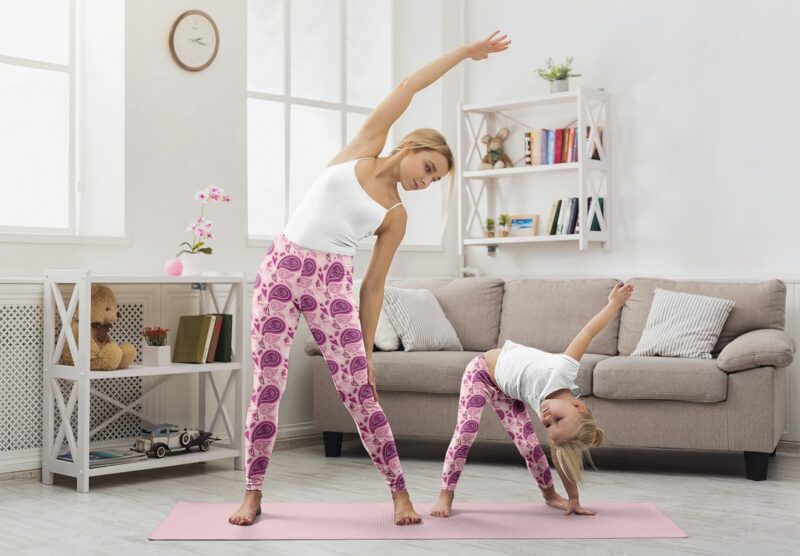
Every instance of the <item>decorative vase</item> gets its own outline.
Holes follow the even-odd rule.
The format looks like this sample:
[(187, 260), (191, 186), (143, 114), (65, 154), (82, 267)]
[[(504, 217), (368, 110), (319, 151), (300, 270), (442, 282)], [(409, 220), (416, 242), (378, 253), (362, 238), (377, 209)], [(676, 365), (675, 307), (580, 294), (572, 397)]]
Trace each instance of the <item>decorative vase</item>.
[(505, 229), (501, 231), (501, 236), (504, 237), (508, 237), (509, 235), (509, 231)]
[(487, 237), (491, 238), (495, 237), (495, 232), (493, 231), (487, 231)]
[(568, 91), (568, 79), (563, 79), (559, 80), (555, 80), (550, 82), (550, 92), (553, 93), (564, 92)]
[(205, 266), (205, 259), (207, 255), (200, 253), (197, 254), (181, 253), (180, 260), (183, 266), (182, 275), (185, 276), (197, 276), (201, 275)]
[(165, 273), (169, 276), (180, 276), (183, 271), (183, 264), (179, 258), (174, 258), (167, 261), (164, 269)]
[(170, 345), (160, 346), (156, 346), (144, 345), (142, 348), (142, 357), (143, 365), (150, 366), (162, 366), (169, 365), (171, 361), (170, 352)]

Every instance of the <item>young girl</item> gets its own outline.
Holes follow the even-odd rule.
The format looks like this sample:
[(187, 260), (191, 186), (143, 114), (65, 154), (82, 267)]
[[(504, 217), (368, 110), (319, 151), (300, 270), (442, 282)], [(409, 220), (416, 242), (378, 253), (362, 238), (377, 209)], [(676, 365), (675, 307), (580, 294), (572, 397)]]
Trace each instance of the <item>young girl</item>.
[[(238, 525), (251, 525), (261, 512), (261, 492), (278, 430), (279, 405), (287, 383), (290, 350), (301, 314), (305, 319), (326, 360), (339, 397), (357, 424), (361, 440), (389, 489), (394, 505), (395, 523), (402, 526), (422, 521), (411, 503), (390, 426), (376, 394), (372, 348), (388, 270), (406, 231), (407, 214), (398, 192), (423, 190), (452, 171), (454, 158), (443, 136), (433, 129), (411, 131), (387, 157), (381, 157), (389, 130), (417, 94), (465, 59), (482, 60), (507, 49), (510, 41), (498, 31), (479, 41), (465, 45), (430, 62), (403, 80), (372, 112), (356, 135), (316, 178), (281, 233), (272, 244), (258, 270), (252, 298), (251, 343), (254, 379), (244, 432), (246, 478), (243, 502), (228, 522)], [(374, 234), (377, 238), (360, 290), (360, 300), (356, 300), (352, 290), (354, 254), (359, 241)]]
[[(611, 320), (632, 294), (633, 286), (616, 284), (609, 295), (607, 305), (587, 323), (563, 354), (553, 354), (507, 341), (502, 349), (494, 349), (476, 357), (467, 365), (462, 382), (456, 428), (446, 455), (439, 499), (431, 511), (431, 516), (448, 517), (453, 502), (454, 492), (469, 450), (476, 437), (483, 409), (488, 401), (493, 408), (524, 459), (547, 504), (571, 514), (594, 515), (594, 511), (580, 505), (578, 489), (584, 457), (589, 458), (588, 448), (600, 446), (604, 437), (588, 408), (576, 398), (581, 394), (574, 382), (579, 370), (579, 362), (592, 340)], [(566, 500), (555, 491), (546, 456), (537, 438), (524, 404), (532, 406), (549, 435), (552, 459), (570, 499)]]

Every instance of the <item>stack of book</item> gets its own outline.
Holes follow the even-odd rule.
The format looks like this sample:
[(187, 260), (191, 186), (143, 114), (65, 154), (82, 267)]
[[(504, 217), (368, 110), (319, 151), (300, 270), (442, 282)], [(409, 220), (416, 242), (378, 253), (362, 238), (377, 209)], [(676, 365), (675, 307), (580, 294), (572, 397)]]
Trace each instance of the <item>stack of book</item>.
[[(95, 468), (102, 467), (145, 460), (147, 459), (147, 454), (127, 449), (126, 450), (118, 449), (109, 449), (105, 450), (91, 450), (89, 453), (89, 468)], [(58, 459), (65, 461), (72, 462), (72, 456), (70, 452), (65, 452), (58, 455)]]
[[(571, 198), (559, 199), (554, 200), (551, 206), (547, 224), (545, 231), (546, 235), (567, 235), (580, 233), (580, 228), (578, 220), (578, 206), (579, 200), (576, 196)], [(590, 231), (601, 231), (599, 220), (595, 213), (590, 227)], [(598, 197), (598, 212), (603, 216), (604, 204), (604, 197)], [(594, 199), (590, 197), (587, 200), (587, 215)]]
[(173, 363), (197, 363), (230, 362), (232, 354), (232, 314), (208, 314), (206, 315), (185, 315), (180, 317), (173, 355)]
[[(578, 162), (578, 143), (575, 139), (576, 127), (559, 129), (535, 129), (525, 134), (525, 165), (542, 165)], [(594, 145), (591, 159), (599, 159), (599, 153), (596, 145)], [(599, 140), (602, 144), (602, 128), (598, 128)], [(589, 138), (590, 128), (586, 126), (586, 137)]]

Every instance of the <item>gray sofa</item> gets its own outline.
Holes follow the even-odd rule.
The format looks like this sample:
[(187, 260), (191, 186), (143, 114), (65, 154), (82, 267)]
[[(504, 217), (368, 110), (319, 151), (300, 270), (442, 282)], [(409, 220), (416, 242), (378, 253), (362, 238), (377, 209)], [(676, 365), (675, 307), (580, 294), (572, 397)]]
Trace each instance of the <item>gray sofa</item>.
[[(577, 382), (590, 409), (605, 432), (606, 446), (643, 447), (744, 452), (747, 479), (765, 480), (769, 455), (773, 455), (786, 421), (786, 367), (791, 363), (796, 343), (784, 332), (786, 287), (780, 280), (747, 283), (678, 281), (634, 277), (634, 294), (614, 320), (594, 339), (582, 360)], [(475, 355), (502, 345), (506, 339), (553, 352), (563, 351), (582, 326), (607, 303), (607, 296), (617, 279), (564, 280), (520, 279), (506, 282), (498, 278), (472, 278), (392, 281), (395, 287), (424, 288), (432, 291), (455, 329), (465, 350), (461, 352), (374, 352), (380, 400), (396, 437), (451, 438), (455, 424), (460, 382), (464, 368)], [(643, 330), (656, 287), (731, 299), (736, 302), (709, 360), (661, 357), (630, 357)], [(324, 434), (326, 456), (339, 456), (343, 432), (357, 432), (353, 421), (336, 394), (325, 363), (312, 339), (304, 347), (313, 360), (313, 405), (315, 430)], [(483, 412), (479, 440), (506, 440), (506, 433), (492, 412)], [(531, 411), (538, 438), (547, 445), (546, 433)]]

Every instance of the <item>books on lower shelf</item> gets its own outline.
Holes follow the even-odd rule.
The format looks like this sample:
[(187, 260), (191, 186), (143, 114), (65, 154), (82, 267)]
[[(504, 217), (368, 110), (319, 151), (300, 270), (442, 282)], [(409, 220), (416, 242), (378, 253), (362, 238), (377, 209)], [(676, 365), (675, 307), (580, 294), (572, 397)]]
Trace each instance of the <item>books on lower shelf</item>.
[[(579, 197), (571, 197), (569, 198), (559, 199), (553, 200), (545, 229), (545, 235), (568, 235), (580, 233), (580, 228), (578, 220), (578, 211)], [(597, 214), (593, 214), (590, 231), (601, 231), (600, 223)], [(598, 197), (598, 207), (597, 211), (602, 217), (604, 213), (604, 197)], [(591, 213), (591, 209), (593, 198), (589, 197), (587, 200), (587, 215)]]
[(180, 317), (173, 353), (173, 363), (197, 363), (230, 362), (232, 357), (232, 314), (207, 314), (205, 315), (184, 315)]
[[(89, 453), (89, 467), (92, 468), (104, 467), (124, 463), (128, 463), (145, 460), (147, 459), (147, 454), (138, 452), (128, 449), (107, 449), (105, 450), (91, 450)], [(67, 451), (58, 455), (59, 460), (71, 462), (73, 461), (71, 452)]]
[[(536, 129), (525, 133), (525, 164), (533, 166), (576, 162), (579, 162), (578, 151), (578, 143), (575, 139), (577, 127), (558, 129)], [(600, 160), (597, 143), (593, 144), (591, 159)], [(603, 128), (598, 128), (598, 142), (602, 145)], [(591, 128), (586, 126), (586, 139), (590, 136)]]

